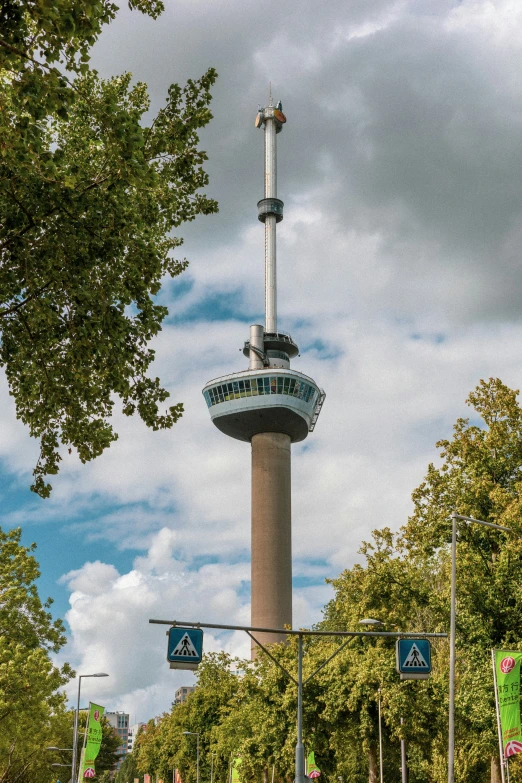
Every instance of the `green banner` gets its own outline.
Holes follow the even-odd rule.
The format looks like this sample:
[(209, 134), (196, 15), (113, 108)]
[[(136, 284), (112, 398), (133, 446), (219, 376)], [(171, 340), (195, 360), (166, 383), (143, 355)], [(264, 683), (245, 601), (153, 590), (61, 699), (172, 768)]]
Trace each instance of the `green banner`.
[(105, 708), (90, 702), (87, 729), (86, 743), (82, 751), (80, 767), (79, 781), (91, 779), (95, 777), (95, 761), (100, 749), (102, 738), (102, 732), (101, 719), (104, 713)]
[(239, 771), (241, 763), (241, 757), (235, 757), (232, 762), (231, 779), (231, 783), (240, 783), (240, 775)]
[(522, 735), (520, 701), (520, 689), (522, 652), (504, 651), (495, 650), (495, 663), (498, 705), (500, 714), (502, 745), (504, 759), (522, 752)]
[(317, 778), (321, 775), (321, 772), (317, 765), (316, 765), (314, 752), (312, 750), (309, 754), (307, 758), (307, 776), (312, 779)]

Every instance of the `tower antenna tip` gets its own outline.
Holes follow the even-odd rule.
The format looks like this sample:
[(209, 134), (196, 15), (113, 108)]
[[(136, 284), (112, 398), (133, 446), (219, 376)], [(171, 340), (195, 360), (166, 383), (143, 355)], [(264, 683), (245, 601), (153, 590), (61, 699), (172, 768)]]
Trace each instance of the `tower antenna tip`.
[(269, 106), (273, 106), (272, 92), (272, 88), (271, 81), (269, 83)]

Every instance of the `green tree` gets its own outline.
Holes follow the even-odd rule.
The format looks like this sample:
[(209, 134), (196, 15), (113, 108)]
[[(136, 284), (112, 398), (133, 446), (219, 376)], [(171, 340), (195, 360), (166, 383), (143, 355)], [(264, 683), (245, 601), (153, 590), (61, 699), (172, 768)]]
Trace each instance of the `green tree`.
[[(449, 620), (451, 510), (508, 526), (519, 535), (521, 528), (522, 413), (516, 394), (496, 378), (480, 384), (467, 400), (475, 412), (473, 420), (459, 419), (455, 425), (453, 439), (440, 441), (441, 465), (429, 465), (426, 478), (413, 494), (414, 512), (398, 537), (385, 530), (375, 532), (373, 542), (362, 547), (365, 563), (346, 571), (333, 583), (337, 595), (327, 608), (325, 622), (352, 628), (361, 615), (378, 616), (392, 630), (448, 630)], [(459, 531), (458, 554), (458, 586), (456, 741), (456, 775), (462, 781), (498, 779), (498, 752), (490, 653), (491, 647), (520, 649), (522, 633), (522, 542), (515, 536), (508, 536), (479, 527), (463, 525)], [(364, 703), (352, 701), (358, 690), (349, 683), (352, 666), (347, 667), (346, 677), (335, 677), (335, 667), (323, 676), (332, 678), (325, 697), (333, 725), (349, 725), (367, 712), (380, 684), (383, 690), (383, 715), (392, 739), (403, 735), (408, 740), (411, 780), (442, 781), (446, 776), (447, 730), (448, 656), (447, 642), (435, 645), (435, 671), (427, 683), (398, 683), (393, 673), (392, 650), (377, 663), (374, 649), (352, 664), (363, 673), (361, 687), (370, 689)], [(361, 729), (366, 723), (367, 733), (359, 737), (370, 754), (375, 743), (375, 715), (370, 721), (360, 720)], [(345, 714), (332, 709), (332, 696), (339, 691), (338, 710), (344, 706)], [(520, 779), (519, 761), (512, 764), (512, 779)], [(405, 728), (400, 727), (400, 716), (405, 716)], [(345, 658), (356, 656), (352, 649)]]
[(184, 731), (198, 732), (200, 736), (200, 775), (202, 780), (209, 780), (213, 751), (214, 755), (213, 777), (216, 783), (226, 783), (230, 760), (229, 756), (213, 745), (213, 732), (220, 723), (222, 711), (232, 702), (239, 687), (239, 679), (231, 668), (233, 663), (239, 663), (224, 653), (206, 654), (197, 672), (198, 684), (185, 703), (174, 704), (170, 712), (165, 714), (156, 725), (152, 720), (138, 736), (135, 747), (137, 766), (141, 773), (155, 774), (167, 781), (174, 767), (180, 769), (183, 783), (196, 783), (196, 737), (183, 735)]
[[(441, 464), (429, 466), (425, 479), (413, 494), (414, 512), (403, 528), (395, 535), (388, 527), (374, 532), (371, 540), (360, 547), (361, 561), (332, 581), (334, 594), (318, 627), (323, 630), (359, 630), (362, 617), (378, 617), (389, 631), (447, 632), (449, 626), (451, 510), (510, 527), (519, 537), (522, 532), (522, 412), (516, 394), (497, 379), (481, 382), (468, 401), (474, 410), (472, 420), (458, 419), (452, 439), (439, 442)], [(307, 750), (313, 749), (325, 779), (362, 783), (378, 779), (378, 701), (380, 692), (383, 719), (385, 783), (396, 783), (400, 763), (399, 740), (406, 740), (410, 783), (443, 783), (447, 775), (448, 688), (448, 639), (433, 642), (433, 674), (426, 681), (400, 681), (395, 669), (394, 641), (362, 638), (352, 640), (304, 689), (304, 739)], [(182, 736), (184, 730), (201, 732), (202, 775), (208, 778), (210, 754), (215, 753), (215, 780), (224, 783), (231, 759), (240, 755), (242, 783), (270, 779), (272, 767), (277, 780), (292, 781), (296, 735), (296, 686), (262, 653), (255, 662), (234, 662), (239, 675), (232, 675), (229, 656), (208, 656), (200, 669), (198, 687), (186, 704), (177, 706), (156, 725), (150, 725), (137, 748), (139, 770), (164, 775), (176, 765), (187, 783), (195, 781), (195, 738)], [(483, 528), (463, 525), (459, 531), (458, 552), (457, 692), (456, 707), (456, 783), (495, 783), (499, 772), (490, 648), (522, 649), (522, 540)], [(304, 678), (335, 652), (339, 640), (311, 636), (305, 643)], [(295, 678), (296, 672), (296, 639), (272, 648), (272, 654)], [(511, 760), (511, 781), (522, 783), (522, 760)]]
[[(455, 423), (453, 439), (440, 441), (442, 465), (430, 465), (425, 480), (413, 494), (415, 511), (405, 528), (402, 545), (413, 555), (429, 557), (438, 552), (446, 552), (446, 575), (450, 576), (447, 549), (451, 530), (449, 515), (453, 509), (464, 515), (497, 523), (512, 528), (514, 535), (507, 535), (476, 525), (460, 525), (457, 559), (458, 618), (457, 635), (457, 767), (467, 776), (491, 774), (492, 782), (499, 779), (493, 685), (489, 650), (495, 648), (522, 649), (522, 594), (520, 587), (522, 571), (522, 410), (517, 399), (518, 391), (510, 389), (498, 379), (491, 378), (480, 383), (467, 400), (476, 413), (472, 421), (462, 418)], [(449, 610), (449, 578), (445, 579), (441, 593), (443, 601), (437, 613), (447, 621)], [(513, 779), (521, 780), (520, 764), (516, 759), (511, 768)]]
[(4, 783), (32, 783), (36, 780), (47, 783), (56, 778), (50, 767), (53, 757), (43, 749), (48, 746), (70, 747), (62, 744), (67, 734), (67, 715), (64, 696), (59, 690), (69, 679), (72, 673), (67, 663), (60, 669), (53, 665), (50, 654), (59, 650), (65, 642), (64, 630), (61, 621), (53, 621), (49, 609), (51, 601), (41, 602), (34, 582), (39, 576), (38, 564), (32, 553), (36, 546), (25, 547), (20, 544), (21, 529), (5, 532), (0, 529), (0, 780)]
[[(51, 491), (45, 476), (57, 473), (63, 450), (76, 450), (83, 463), (97, 456), (118, 437), (109, 423), (116, 395), (126, 416), (136, 413), (153, 429), (171, 427), (183, 412), (181, 403), (162, 408), (169, 394), (149, 372), (155, 354), (148, 344), (159, 331), (168, 310), (157, 299), (164, 278), (177, 276), (188, 263), (172, 256), (182, 242), (170, 232), (199, 215), (216, 211), (216, 203), (199, 192), (209, 181), (202, 167), (207, 155), (198, 148), (198, 130), (210, 121), (210, 89), (217, 76), (213, 69), (182, 88), (175, 84), (169, 88), (166, 104), (146, 125), (142, 118), (150, 107), (145, 84), (131, 85), (130, 73), (104, 81), (89, 66), (89, 49), (119, 8), (106, 0), (40, 2), (13, 0), (0, 9), (0, 93), (3, 106), (0, 121), (0, 356), (18, 415), (42, 445), (31, 488), (44, 497)], [(164, 8), (160, 2), (142, 0), (131, 4), (154, 17)]]
[[(446, 736), (447, 726), (445, 698), (448, 645), (438, 642), (433, 645), (433, 673), (429, 680), (422, 682), (401, 682), (395, 671), (394, 640), (355, 639), (319, 676), (317, 700), (325, 705), (322, 712), (338, 771), (345, 777), (356, 780), (375, 780), (378, 776), (378, 708), (379, 688), (381, 693), (385, 758), (385, 780), (393, 780), (399, 765), (399, 739), (404, 738), (408, 743), (410, 780), (427, 781), (437, 779), (433, 772), (439, 761), (434, 743), (437, 738)], [(387, 528), (374, 532), (372, 541), (363, 545), (360, 551), (365, 561), (345, 571), (333, 583), (335, 596), (325, 609), (325, 619), (320, 627), (326, 629), (362, 630), (358, 622), (364, 617), (376, 617), (384, 623), (384, 629), (395, 631), (444, 631), (447, 627), (436, 611), (441, 603), (441, 565), (435, 557), (427, 562), (403, 550), (397, 537)], [(324, 645), (319, 645), (318, 653), (325, 655)]]
[(134, 779), (140, 779), (140, 783), (142, 783), (143, 779), (138, 770), (136, 758), (134, 754), (130, 753), (125, 758), (119, 770), (116, 774), (114, 779), (114, 783), (134, 783)]

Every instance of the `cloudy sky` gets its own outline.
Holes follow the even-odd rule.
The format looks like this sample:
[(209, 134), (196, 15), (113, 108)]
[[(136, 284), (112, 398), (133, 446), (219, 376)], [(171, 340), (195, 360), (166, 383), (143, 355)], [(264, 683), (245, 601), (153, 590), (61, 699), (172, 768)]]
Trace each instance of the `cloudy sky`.
[[(70, 458), (55, 481), (52, 498), (43, 502), (27, 491), (37, 448), (16, 418), (4, 383), (0, 389), (2, 437), (0, 443), (3, 526), (23, 525), (25, 542), (36, 540), (42, 569), (41, 593), (55, 597), (55, 613), (66, 618), (70, 640), (61, 657), (84, 673), (107, 671), (109, 679), (84, 681), (84, 694), (141, 721), (169, 708), (176, 687), (192, 682), (192, 675), (167, 669), (165, 629), (147, 625), (148, 617), (239, 623), (249, 621), (250, 447), (224, 437), (212, 425), (200, 390), (209, 379), (246, 366), (240, 350), (250, 324), (263, 318), (263, 228), (256, 218), (256, 201), (262, 197), (263, 136), (253, 125), (257, 104), (267, 102), (269, 80), (289, 120), (278, 140), (280, 197), (285, 201), (285, 219), (278, 231), (279, 328), (290, 332), (302, 350), (293, 366), (316, 379), (328, 396), (313, 436), (293, 449), (294, 624), (317, 622), (331, 591), (324, 581), (354, 563), (361, 540), (376, 526), (400, 527), (411, 510), (411, 494), (436, 456), (435, 441), (450, 434), (455, 419), (467, 413), (465, 398), (482, 377), (497, 376), (515, 388), (521, 387), (522, 97), (522, 4), (513, 0), (331, 0), (327, 1), (166, 0), (167, 10), (157, 22), (123, 9), (96, 46), (92, 58), (103, 77), (127, 71), (148, 84), (154, 110), (162, 106), (169, 83), (201, 75), (210, 65), (218, 69), (211, 124), (202, 134), (211, 182), (207, 192), (220, 202), (220, 214), (200, 219), (182, 230), (190, 269), (163, 290), (171, 315), (155, 344), (157, 373), (187, 412), (171, 433), (150, 433), (140, 421), (116, 417), (120, 440), (92, 464), (83, 467)], [(248, 655), (247, 638), (206, 634), (205, 646)]]

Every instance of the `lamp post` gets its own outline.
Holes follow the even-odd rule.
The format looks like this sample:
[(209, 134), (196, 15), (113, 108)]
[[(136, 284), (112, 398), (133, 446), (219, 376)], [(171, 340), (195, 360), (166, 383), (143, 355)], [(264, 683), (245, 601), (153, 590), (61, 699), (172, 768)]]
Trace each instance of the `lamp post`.
[[(452, 524), (451, 567), (450, 646), (449, 714), (448, 737), (448, 783), (454, 783), (455, 724), (454, 720), (455, 704), (455, 672), (456, 650), (456, 559), (457, 525), (458, 519), (467, 523), (474, 523), (508, 533), (514, 533), (511, 529), (503, 526), (466, 516), (460, 515), (453, 511), (451, 515)], [(501, 762), (502, 783), (504, 783), (504, 766)]]
[(197, 737), (197, 779), (196, 783), (200, 783), (200, 775), (199, 771), (200, 767), (200, 756), (199, 743), (200, 733), (196, 732), (184, 731), (183, 734), (186, 735), (192, 735)]
[[(405, 741), (402, 737), (400, 741), (401, 745), (401, 783), (407, 783), (407, 770), (406, 749), (406, 745)], [(404, 722), (402, 715), (400, 718), (400, 725), (403, 726)]]
[(71, 766), (72, 770), (71, 783), (77, 783), (76, 769), (77, 763), (77, 752), (78, 730), (80, 700), (81, 682), (82, 678), (95, 677), (106, 677), (110, 675), (103, 673), (93, 673), (95, 674), (81, 675), (79, 677), (77, 700), (77, 705), (75, 713), (73, 737), (72, 760)]

